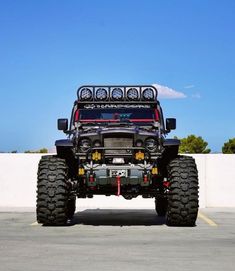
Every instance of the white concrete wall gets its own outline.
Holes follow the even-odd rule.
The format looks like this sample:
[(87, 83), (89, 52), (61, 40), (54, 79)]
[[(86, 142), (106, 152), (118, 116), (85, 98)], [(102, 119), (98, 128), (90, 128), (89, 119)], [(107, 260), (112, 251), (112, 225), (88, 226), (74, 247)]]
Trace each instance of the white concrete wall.
[[(35, 207), (36, 195), (37, 166), (41, 156), (40, 154), (0, 154), (0, 205), (1, 209), (9, 207)], [(200, 189), (200, 207), (235, 207), (235, 198), (234, 194), (235, 190), (235, 155), (209, 154), (205, 155), (199, 154), (197, 155), (193, 155), (196, 160), (199, 173)], [(112, 197), (97, 196), (92, 199), (80, 199), (76, 202), (79, 210), (89, 208), (124, 208), (128, 209), (139, 208), (154, 208), (154, 199), (142, 199), (141, 197), (128, 201), (120, 197), (110, 196)]]
[(206, 194), (206, 206), (211, 207), (225, 207), (229, 206), (234, 207), (235, 205), (235, 155), (214, 155), (210, 156), (207, 156), (205, 167), (206, 169), (205, 175), (206, 185), (205, 189), (207, 193)]
[(41, 157), (41, 154), (0, 154), (0, 207), (28, 207), (35, 206), (36, 198), (36, 191), (37, 169), (38, 163)]

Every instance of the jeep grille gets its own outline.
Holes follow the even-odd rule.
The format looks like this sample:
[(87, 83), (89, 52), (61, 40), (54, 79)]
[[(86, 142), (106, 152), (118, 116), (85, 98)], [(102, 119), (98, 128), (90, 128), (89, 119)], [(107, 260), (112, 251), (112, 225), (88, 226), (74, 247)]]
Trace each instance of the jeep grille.
[(121, 137), (123, 138), (112, 137), (104, 138), (104, 147), (124, 147), (128, 149), (126, 150), (106, 150), (105, 153), (107, 154), (116, 153), (120, 153), (120, 154), (124, 153), (129, 153), (128, 148), (132, 147), (133, 145), (133, 139), (131, 138)]

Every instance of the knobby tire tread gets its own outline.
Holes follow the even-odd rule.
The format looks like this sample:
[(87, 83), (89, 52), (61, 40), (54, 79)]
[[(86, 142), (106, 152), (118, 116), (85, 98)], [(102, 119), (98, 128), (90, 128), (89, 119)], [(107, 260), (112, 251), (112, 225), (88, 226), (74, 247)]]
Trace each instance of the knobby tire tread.
[(198, 192), (199, 188), (198, 181), (198, 173), (196, 165), (194, 158), (187, 156), (178, 156), (169, 163), (167, 168), (168, 174), (168, 178), (170, 182), (168, 197), (167, 222), (168, 226), (194, 226), (197, 218), (199, 203), (199, 197)]
[(67, 207), (69, 191), (68, 178), (68, 169), (65, 160), (54, 156), (43, 156), (39, 163), (38, 171), (37, 192), (37, 204), (36, 208), (37, 216), (37, 221), (45, 225), (53, 225), (57, 226), (66, 224), (68, 217), (68, 212)]

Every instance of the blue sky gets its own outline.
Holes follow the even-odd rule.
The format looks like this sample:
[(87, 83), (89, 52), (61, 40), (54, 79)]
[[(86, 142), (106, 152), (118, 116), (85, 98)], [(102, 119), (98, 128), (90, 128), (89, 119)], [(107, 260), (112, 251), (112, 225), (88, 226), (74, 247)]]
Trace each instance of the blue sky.
[(56, 120), (60, 117), (69, 117), (72, 105), (76, 97), (76, 88), (83, 84), (158, 84), (168, 87), (177, 92), (183, 93), (184, 98), (172, 99), (160, 99), (165, 113), (165, 117), (177, 117), (177, 129), (172, 135), (184, 137), (190, 134), (200, 135), (207, 141), (212, 151), (218, 152), (225, 141), (235, 136), (235, 83), (235, 1), (164, 0), (122, 0), (114, 1), (97, 0), (76, 1), (44, 0), (40, 1), (12, 0), (6, 1), (0, 0), (0, 87), (1, 99), (0, 114), (1, 118), (0, 133), (0, 150), (4, 151), (38, 149), (44, 147), (52, 147), (56, 139), (63, 138), (63, 134), (56, 130)]

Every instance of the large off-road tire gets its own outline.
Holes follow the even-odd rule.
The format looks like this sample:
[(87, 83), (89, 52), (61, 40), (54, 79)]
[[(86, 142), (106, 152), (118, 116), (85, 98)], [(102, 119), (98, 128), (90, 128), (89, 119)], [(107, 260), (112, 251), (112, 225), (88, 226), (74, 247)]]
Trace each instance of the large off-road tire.
[(65, 160), (54, 156), (43, 156), (39, 163), (38, 171), (37, 192), (37, 205), (36, 209), (37, 217), (37, 221), (43, 224), (48, 225), (64, 225), (68, 218), (68, 202), (69, 192), (68, 173), (68, 169)]
[(165, 216), (167, 211), (168, 201), (166, 197), (156, 197), (155, 202), (155, 209), (158, 215), (158, 216), (163, 217)]
[(199, 187), (198, 184), (198, 173), (195, 161), (192, 157), (186, 156), (178, 156), (169, 163), (167, 167), (168, 179), (170, 183), (168, 195), (167, 223), (170, 226), (194, 226), (197, 218), (198, 208), (198, 197), (199, 199), (198, 191)]

